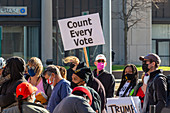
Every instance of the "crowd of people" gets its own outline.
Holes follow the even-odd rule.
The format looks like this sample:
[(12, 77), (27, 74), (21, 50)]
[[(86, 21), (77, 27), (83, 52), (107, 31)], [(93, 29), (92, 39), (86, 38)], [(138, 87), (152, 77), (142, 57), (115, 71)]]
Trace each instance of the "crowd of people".
[(102, 54), (97, 55), (95, 59), (94, 65), (96, 66), (96, 69), (92, 70), (88, 67), (75, 56), (69, 56), (63, 59), (64, 63), (69, 64), (69, 68), (67, 71), (64, 67), (55, 65), (49, 65), (45, 68), (44, 68), (40, 59), (36, 57), (30, 58), (26, 64), (23, 58), (15, 56), (11, 57), (6, 60), (1, 57), (0, 60), (0, 112), (5, 113), (68, 113), (107, 113), (107, 109), (106, 105), (107, 101), (107, 98), (114, 98), (134, 96), (138, 96), (141, 101), (141, 109), (142, 113), (149, 113), (150, 105), (155, 105), (156, 113), (161, 113), (162, 109), (165, 107), (167, 98), (167, 83), (166, 76), (162, 74), (162, 70), (157, 70), (161, 63), (161, 60), (159, 56), (153, 53), (147, 54), (149, 55), (139, 57), (142, 63), (143, 74), (141, 78), (143, 80), (139, 83), (139, 76), (137, 68), (134, 64), (127, 64), (124, 69), (122, 73), (122, 77), (120, 85), (115, 92), (115, 79), (113, 74), (108, 72), (104, 69), (107, 64), (106, 57)]

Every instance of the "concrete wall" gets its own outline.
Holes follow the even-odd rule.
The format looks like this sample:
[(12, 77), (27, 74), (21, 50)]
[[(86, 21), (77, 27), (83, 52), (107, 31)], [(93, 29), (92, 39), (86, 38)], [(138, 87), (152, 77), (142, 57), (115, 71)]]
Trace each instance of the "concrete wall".
[[(140, 14), (134, 11), (133, 13), (132, 11), (132, 18), (134, 18), (134, 19), (140, 16), (142, 20), (140, 21), (131, 28), (129, 29), (128, 36), (128, 46), (127, 50), (128, 54), (128, 63), (131, 63), (140, 65), (141, 63), (139, 60), (139, 56), (144, 55), (146, 55), (151, 52), (151, 43), (152, 39), (151, 34), (152, 18), (151, 11), (151, 7), (147, 8), (143, 8), (141, 12), (140, 10)], [(112, 3), (112, 28), (113, 26), (112, 32), (112, 36), (113, 40), (112, 45), (113, 43), (112, 48), (115, 53), (115, 62), (112, 64), (123, 64), (124, 62), (124, 39), (123, 22), (120, 18), (118, 14), (118, 12), (121, 12), (122, 8), (121, 9), (122, 5), (121, 0), (113, 0)]]
[[(141, 65), (141, 61), (140, 63), (139, 58), (141, 55), (146, 55), (151, 52), (152, 49), (151, 48), (152, 44), (151, 46), (152, 38), (152, 22), (151, 18), (152, 20), (151, 9), (153, 7), (149, 7), (147, 8), (143, 8), (141, 12), (139, 13), (133, 12), (134, 17), (137, 16), (141, 18), (142, 20), (140, 21), (131, 28), (128, 33), (128, 63), (139, 64)], [(147, 5), (149, 5), (148, 3)]]
[(119, 12), (121, 11), (121, 0), (112, 0), (112, 49), (115, 53), (114, 60), (113, 64), (123, 64), (124, 62), (124, 43), (123, 39), (124, 41), (123, 32), (123, 22), (124, 21), (120, 20), (118, 13)]

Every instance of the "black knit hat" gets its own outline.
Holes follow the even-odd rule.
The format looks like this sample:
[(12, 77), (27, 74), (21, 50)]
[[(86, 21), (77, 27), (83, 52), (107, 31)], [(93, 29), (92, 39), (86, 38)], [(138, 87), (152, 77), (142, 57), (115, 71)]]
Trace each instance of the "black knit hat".
[(91, 70), (89, 69), (91, 68), (86, 67), (82, 67), (84, 68), (81, 68), (77, 70), (74, 71), (74, 75), (75, 74), (81, 78), (81, 80), (82, 78), (84, 82), (85, 81), (87, 83), (89, 79), (89, 76), (93, 75), (92, 74)]

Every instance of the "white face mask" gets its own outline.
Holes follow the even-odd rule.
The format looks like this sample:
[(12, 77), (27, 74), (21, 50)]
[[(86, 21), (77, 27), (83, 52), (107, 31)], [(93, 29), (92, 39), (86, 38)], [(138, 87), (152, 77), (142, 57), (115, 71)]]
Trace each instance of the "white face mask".
[(144, 76), (144, 84), (148, 85), (147, 84), (148, 80), (149, 80), (150, 76)]

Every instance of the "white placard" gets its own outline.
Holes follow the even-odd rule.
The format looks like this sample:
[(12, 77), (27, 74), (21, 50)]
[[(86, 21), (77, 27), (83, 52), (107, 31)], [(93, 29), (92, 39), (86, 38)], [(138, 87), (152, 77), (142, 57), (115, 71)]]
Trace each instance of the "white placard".
[(128, 97), (112, 98), (107, 98), (107, 106), (106, 104), (108, 112), (109, 113), (140, 113), (141, 109), (141, 103), (139, 97), (135, 96), (133, 97)]
[(82, 16), (70, 18), (59, 20), (58, 19), (59, 25), (59, 26), (61, 33), (63, 44), (64, 46), (64, 50), (68, 50), (80, 48), (97, 45), (100, 45), (105, 44), (103, 33), (101, 26), (99, 15), (100, 14), (96, 13), (94, 14), (93, 14)]

